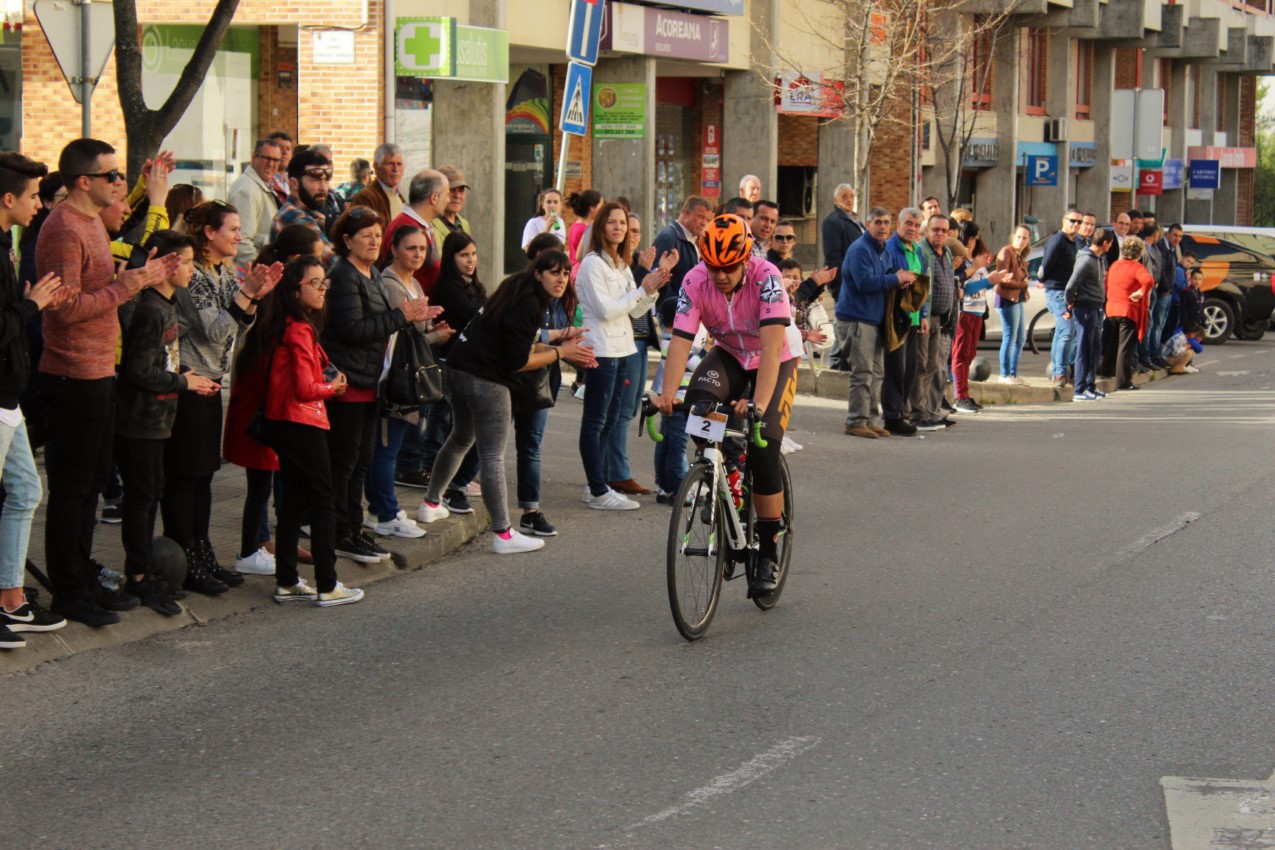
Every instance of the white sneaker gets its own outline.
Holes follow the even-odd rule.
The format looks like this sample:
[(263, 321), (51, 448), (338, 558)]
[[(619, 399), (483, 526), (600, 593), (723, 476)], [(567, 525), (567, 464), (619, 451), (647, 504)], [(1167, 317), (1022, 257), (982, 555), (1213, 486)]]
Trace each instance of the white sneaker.
[(431, 523), (437, 520), (444, 519), (448, 517), (450, 513), (442, 504), (431, 506), (427, 501), (422, 501), (417, 513), (417, 521), (424, 523)]
[(510, 537), (506, 540), (498, 534), (493, 535), (492, 549), (497, 554), (514, 554), (534, 551), (542, 548), (546, 545), (543, 539), (527, 536), (514, 529), (509, 529)]
[(358, 602), (364, 598), (364, 590), (356, 588), (349, 588), (337, 581), (333, 591), (325, 593), (319, 593), (317, 604), (321, 607), (330, 607)]
[(1200, 372), (1199, 368), (1191, 364), (1187, 364), (1184, 368), (1186, 372), (1191, 374), (1195, 374)]
[(592, 497), (586, 502), (591, 509), (620, 511), (635, 510), (639, 508), (640, 504), (613, 490), (609, 489), (600, 496)]
[(418, 526), (416, 522), (408, 518), (403, 510), (400, 510), (393, 519), (383, 522), (377, 522), (374, 527), (375, 533), (380, 536), (391, 536), (411, 539), (423, 537), (426, 532)]
[(243, 574), (252, 575), (262, 575), (273, 576), (276, 571), (275, 557), (263, 547), (247, 557), (235, 559), (235, 570)]
[(369, 513), (364, 516), (362, 524), (363, 528), (373, 531), (375, 530), (378, 524), (378, 520), (374, 514)]
[(803, 446), (786, 435), (783, 436), (781, 447), (781, 452), (785, 454), (791, 454), (803, 450)]
[(588, 504), (591, 500), (593, 498), (590, 487), (586, 484), (584, 487), (582, 495), (582, 503)]
[(587, 388), (583, 384), (578, 387), (574, 393), (574, 397), (578, 399), (583, 400), (585, 395), (585, 389)]
[(1015, 384), (1016, 382), (1015, 378), (1010, 376), (1003, 375), (998, 378), (998, 383), (1005, 384)]

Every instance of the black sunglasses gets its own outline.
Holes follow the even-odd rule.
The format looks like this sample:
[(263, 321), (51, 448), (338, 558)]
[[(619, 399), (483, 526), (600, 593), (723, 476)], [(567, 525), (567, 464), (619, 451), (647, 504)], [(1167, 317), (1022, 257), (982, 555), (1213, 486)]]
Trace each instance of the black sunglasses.
[(785, 242), (794, 241), (796, 240), (795, 235), (776, 235), (772, 237), (775, 241)]
[(118, 169), (114, 169), (110, 171), (99, 173), (88, 173), (80, 176), (91, 178), (105, 178), (111, 183), (117, 182), (123, 178), (123, 173)]

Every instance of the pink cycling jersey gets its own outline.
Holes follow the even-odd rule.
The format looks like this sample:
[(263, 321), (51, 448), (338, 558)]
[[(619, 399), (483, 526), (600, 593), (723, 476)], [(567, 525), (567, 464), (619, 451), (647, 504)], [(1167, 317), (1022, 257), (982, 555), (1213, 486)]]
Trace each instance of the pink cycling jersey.
[[(767, 325), (787, 326), (792, 321), (788, 296), (778, 269), (764, 258), (752, 257), (747, 264), (742, 282), (730, 300), (717, 289), (702, 261), (685, 275), (678, 299), (673, 334), (693, 340), (702, 323), (717, 345), (736, 359), (747, 371), (758, 369), (761, 359), (760, 328)], [(794, 358), (790, 347), (785, 343), (780, 359), (782, 363)]]

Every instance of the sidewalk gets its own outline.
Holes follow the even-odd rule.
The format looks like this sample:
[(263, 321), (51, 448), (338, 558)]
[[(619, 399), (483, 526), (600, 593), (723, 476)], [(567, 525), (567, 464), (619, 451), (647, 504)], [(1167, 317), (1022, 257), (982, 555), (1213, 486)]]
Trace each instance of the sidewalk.
[[(51, 633), (25, 633), (27, 647), (0, 652), (0, 676), (28, 670), (40, 664), (90, 650), (124, 644), (156, 634), (197, 625), (277, 604), (272, 600), (273, 576), (246, 576), (245, 585), (211, 598), (192, 592), (180, 603), (184, 613), (168, 618), (142, 606), (121, 614), (121, 623), (96, 629), (71, 621), (65, 628)], [(340, 581), (351, 586), (365, 587), (410, 570), (417, 570), (452, 553), (485, 531), (489, 520), (480, 498), (473, 498), (474, 514), (453, 516), (426, 526), (427, 534), (419, 539), (378, 538), (379, 543), (394, 553), (393, 560), (365, 566), (341, 557), (336, 561)], [(244, 471), (227, 463), (213, 479), (213, 505), (210, 533), (220, 563), (231, 567), (239, 544), (241, 512), (246, 489)], [(122, 571), (123, 559), (119, 525), (97, 524), (94, 540), (94, 557), (113, 570)], [(43, 569), (46, 498), (35, 519), (29, 550), (30, 560)], [(413, 517), (424, 491), (399, 487), (398, 496), (402, 507)], [(313, 582), (313, 567), (301, 564), (300, 575)], [(40, 587), (40, 603), (48, 607), (48, 593)], [(27, 586), (38, 586), (34, 577), (27, 576)], [(157, 521), (157, 536), (162, 530), (162, 521)], [(375, 591), (368, 593), (368, 602), (375, 599)], [(37, 461), (43, 477), (43, 460)]]

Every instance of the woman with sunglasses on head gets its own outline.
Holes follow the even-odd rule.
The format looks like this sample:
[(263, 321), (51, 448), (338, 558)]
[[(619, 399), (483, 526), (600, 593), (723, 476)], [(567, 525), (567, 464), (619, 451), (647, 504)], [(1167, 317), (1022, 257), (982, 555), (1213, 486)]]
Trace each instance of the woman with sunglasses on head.
[(555, 250), (541, 253), (528, 269), (505, 280), (470, 324), (459, 334), (445, 375), (452, 397), (454, 426), (435, 463), (428, 490), (420, 510), (420, 520), (429, 523), (447, 516), (449, 512), (441, 503), (442, 496), (471, 446), (477, 445), (484, 503), (489, 513), (494, 534), (493, 549), (497, 554), (512, 554), (543, 549), (545, 540), (527, 536), (513, 528), (508, 513), (504, 467), (506, 442), (513, 412), (511, 390), (517, 385), (518, 373), (536, 370), (566, 359), (587, 366), (593, 352), (573, 333), (555, 347), (537, 342), (547, 307), (553, 298), (561, 298), (567, 290), (570, 265), (566, 254)]
[[(377, 535), (416, 538), (423, 536), (425, 531), (399, 507), (394, 482), (395, 464), (405, 437), (419, 427), (420, 409), (414, 406), (409, 408), (394, 407), (382, 410), (372, 461), (365, 483), (369, 514), (365, 522)], [(415, 276), (428, 256), (431, 242), (422, 229), (414, 225), (402, 225), (394, 231), (390, 239), (391, 263), (382, 270), (382, 279), (391, 307), (397, 308), (406, 301), (428, 300)], [(455, 331), (444, 321), (430, 323), (429, 319), (412, 324), (416, 332), (422, 334), (431, 346), (441, 344), (451, 338)], [(443, 311), (438, 307), (431, 307), (429, 313), (431, 320)], [(397, 344), (405, 343), (401, 333)]]
[[(283, 486), (279, 508), (274, 600), (278, 602), (311, 601), (326, 607), (357, 602), (365, 596), (361, 589), (344, 587), (337, 579), (334, 537), (334, 494), (326, 433), (330, 426), (325, 402), (345, 394), (349, 384), (345, 375), (332, 366), (319, 342), (329, 285), (320, 259), (303, 255), (288, 263), (261, 332), (249, 336), (243, 356), (246, 369), (264, 368), (268, 379), (264, 409), (264, 439), (278, 455)], [(296, 555), (303, 514), (311, 519), (311, 543), (315, 567), (315, 586), (310, 585), (298, 576)]]
[[(613, 429), (618, 426), (630, 358), (636, 353), (631, 318), (646, 315), (655, 303), (660, 288), (670, 279), (670, 269), (677, 263), (677, 250), (666, 252), (657, 269), (636, 286), (630, 266), (631, 256), (627, 211), (619, 203), (604, 203), (595, 217), (588, 252), (580, 266), (575, 284), (582, 311), (585, 337), (593, 349), (598, 364), (589, 376), (578, 446), (588, 482), (583, 500), (591, 508), (601, 510), (635, 510), (640, 504), (613, 489), (608, 483), (605, 450)], [(643, 258), (643, 266), (654, 264), (655, 251), (652, 247)]]
[(797, 383), (797, 360), (787, 341), (787, 327), (792, 321), (787, 294), (779, 270), (766, 259), (752, 256), (752, 239), (743, 218), (729, 214), (716, 216), (704, 231), (698, 244), (701, 262), (685, 275), (677, 305), (673, 333), (664, 367), (664, 387), (653, 403), (663, 414), (671, 414), (694, 339), (702, 323), (716, 344), (696, 369), (686, 392), (686, 402), (731, 402), (737, 415), (743, 415), (751, 398), (760, 413), (766, 448), (750, 447), (748, 453), (757, 518), (756, 525), (760, 556), (749, 591), (750, 596), (766, 595), (778, 586), (777, 543), (782, 529), (784, 492), (779, 457)]
[[(178, 299), (181, 366), (218, 384), (225, 381), (238, 334), (254, 322), (259, 301), (273, 290), (283, 272), (281, 264), (251, 266), (241, 284), (236, 275), (234, 260), (241, 237), (239, 217), (235, 208), (217, 200), (190, 208), (185, 217), (197, 246), (194, 275), (184, 297)], [(165, 534), (184, 548), (189, 563), (184, 588), (211, 596), (243, 583), (243, 575), (218, 563), (209, 535), (212, 501), (212, 476), (220, 468), (223, 418), (221, 393), (205, 396), (186, 390), (181, 393), (172, 432), (165, 453), (165, 491), (161, 506)]]
[(373, 458), (379, 406), (378, 389), (390, 336), (414, 323), (429, 319), (430, 307), (425, 299), (407, 300), (393, 307), (375, 264), (380, 252), (382, 225), (380, 216), (369, 208), (356, 206), (343, 213), (332, 227), (332, 242), (338, 258), (327, 274), (331, 284), (326, 322), (320, 338), (333, 364), (348, 376), (349, 390), (328, 407), (328, 439), (336, 512), (336, 554), (364, 564), (390, 558), (390, 554), (362, 529), (365, 476)]

